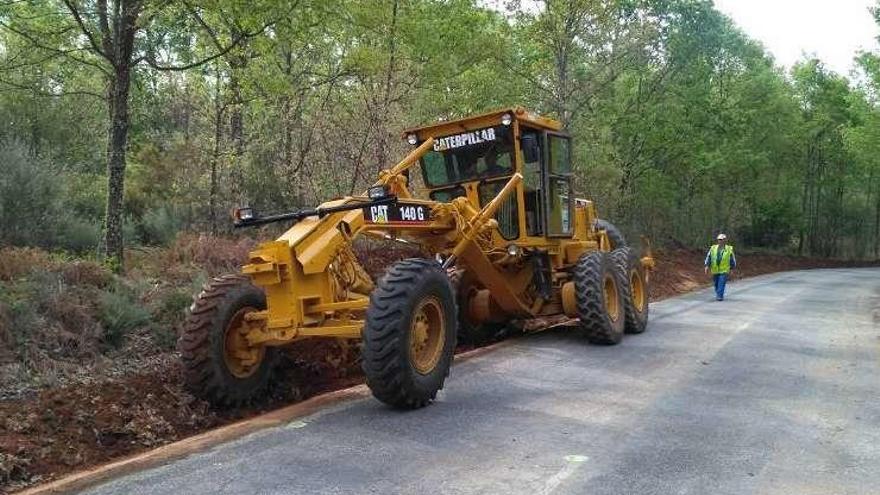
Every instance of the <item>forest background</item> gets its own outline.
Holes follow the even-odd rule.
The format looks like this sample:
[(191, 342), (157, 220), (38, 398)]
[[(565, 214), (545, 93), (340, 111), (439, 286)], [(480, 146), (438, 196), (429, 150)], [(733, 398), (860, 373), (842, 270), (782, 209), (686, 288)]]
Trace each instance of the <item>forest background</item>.
[(877, 53), (855, 53), (857, 70), (844, 76), (807, 57), (788, 71), (777, 67), (769, 53), (705, 0), (580, 0), (486, 4), (468, 0), (115, 1), (2, 0), (0, 12), (0, 245), (32, 246), (119, 261), (125, 246), (167, 245), (182, 231), (230, 234), (229, 209), (247, 203), (266, 213), (315, 205), (331, 197), (357, 192), (408, 150), (400, 129), (515, 104), (561, 119), (575, 139), (576, 191), (598, 203), (602, 213), (631, 233), (647, 234), (660, 243), (703, 247), (715, 231), (727, 231), (740, 246), (825, 257), (876, 258), (880, 249), (880, 60)]

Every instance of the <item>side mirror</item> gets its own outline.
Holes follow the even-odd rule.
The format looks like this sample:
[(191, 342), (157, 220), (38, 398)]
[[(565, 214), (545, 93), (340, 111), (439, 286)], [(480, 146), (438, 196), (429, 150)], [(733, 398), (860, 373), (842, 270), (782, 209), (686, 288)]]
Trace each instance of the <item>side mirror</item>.
[(520, 142), (520, 146), (526, 163), (532, 163), (540, 161), (540, 156), (537, 136), (533, 134), (526, 134), (521, 137)]

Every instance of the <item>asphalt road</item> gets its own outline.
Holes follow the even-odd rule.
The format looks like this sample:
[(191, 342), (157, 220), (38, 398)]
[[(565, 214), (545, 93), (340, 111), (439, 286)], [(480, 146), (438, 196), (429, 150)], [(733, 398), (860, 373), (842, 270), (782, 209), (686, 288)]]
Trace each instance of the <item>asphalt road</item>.
[(709, 290), (653, 304), (649, 331), (613, 347), (589, 346), (573, 332), (555, 331), (520, 338), (493, 352), (455, 366), (439, 401), (426, 409), (404, 413), (391, 410), (372, 400), (348, 402), (280, 428), (269, 429), (171, 464), (112, 481), (87, 492), (93, 494), (237, 494), (245, 493), (508, 494), (878, 494), (880, 489), (880, 269), (847, 269), (786, 273), (731, 283), (727, 301), (715, 303)]

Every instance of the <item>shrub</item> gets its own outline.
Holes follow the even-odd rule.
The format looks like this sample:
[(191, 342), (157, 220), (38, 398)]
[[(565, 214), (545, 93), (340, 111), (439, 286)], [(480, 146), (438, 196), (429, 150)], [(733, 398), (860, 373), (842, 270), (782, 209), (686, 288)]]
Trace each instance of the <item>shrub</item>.
[(98, 317), (103, 327), (102, 343), (112, 347), (118, 347), (122, 342), (127, 334), (133, 330), (144, 325), (150, 321), (150, 313), (131, 296), (120, 289), (113, 291), (102, 292), (99, 298)]
[(166, 264), (171, 265), (194, 265), (205, 270), (210, 276), (237, 271), (241, 264), (246, 262), (248, 254), (257, 243), (250, 238), (236, 239), (203, 235), (186, 234), (178, 237), (168, 250)]
[(83, 254), (94, 252), (100, 243), (102, 234), (100, 221), (90, 221), (75, 217), (72, 218), (67, 218), (59, 229), (58, 235), (55, 243), (57, 247), (74, 253)]
[(84, 285), (102, 288), (107, 287), (113, 280), (113, 275), (109, 269), (103, 265), (94, 261), (84, 260), (75, 260), (62, 265), (60, 269), (62, 278), (64, 282), (70, 285)]
[(182, 220), (175, 210), (176, 209), (166, 206), (160, 206), (160, 207), (148, 210), (143, 216), (141, 220), (140, 227), (143, 242), (148, 245), (168, 245), (173, 241), (182, 227)]
[(37, 307), (34, 303), (30, 288), (25, 284), (0, 282), (0, 333), (0, 344), (19, 354), (31, 337), (34, 330), (44, 326)]
[(23, 144), (15, 141), (2, 141), (0, 145), (0, 163), (3, 167), (3, 172), (0, 176), (0, 243), (15, 245), (29, 245), (48, 246), (53, 243), (62, 213), (62, 201), (64, 178), (53, 165), (31, 154)]
[(153, 316), (155, 323), (151, 328), (151, 332), (155, 344), (162, 350), (172, 350), (175, 346), (177, 335), (177, 328), (186, 316), (186, 310), (192, 302), (192, 296), (187, 289), (172, 289), (161, 296), (153, 312)]

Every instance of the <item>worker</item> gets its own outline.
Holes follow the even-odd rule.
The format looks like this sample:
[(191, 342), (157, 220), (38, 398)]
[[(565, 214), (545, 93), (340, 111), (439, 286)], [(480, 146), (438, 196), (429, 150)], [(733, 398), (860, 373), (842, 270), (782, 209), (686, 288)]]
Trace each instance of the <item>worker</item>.
[(736, 259), (734, 253), (733, 247), (727, 244), (727, 236), (721, 232), (716, 238), (717, 242), (709, 250), (705, 259), (704, 266), (705, 273), (712, 273), (717, 301), (723, 301), (725, 290), (727, 280), (732, 269), (736, 267)]
[(502, 175), (510, 171), (509, 167), (505, 168), (504, 166), (498, 164), (499, 152), (493, 149), (488, 152), (484, 158), (486, 167), (486, 170), (480, 175), (487, 176), (491, 176)]

